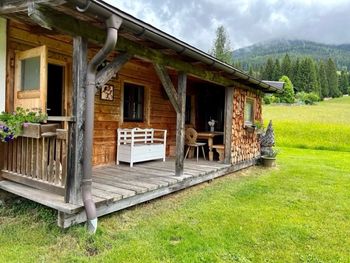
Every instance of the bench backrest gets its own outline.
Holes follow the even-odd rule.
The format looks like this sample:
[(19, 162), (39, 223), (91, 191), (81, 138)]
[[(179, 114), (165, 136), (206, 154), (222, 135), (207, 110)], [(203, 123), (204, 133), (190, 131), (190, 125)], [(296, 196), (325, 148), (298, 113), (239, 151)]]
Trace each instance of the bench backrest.
[(157, 142), (158, 143), (165, 143), (166, 141), (166, 130), (160, 130), (151, 128), (143, 129), (139, 128), (127, 129), (123, 129), (119, 128), (118, 131), (118, 145), (123, 144), (129, 144), (133, 145), (139, 143), (148, 144)]

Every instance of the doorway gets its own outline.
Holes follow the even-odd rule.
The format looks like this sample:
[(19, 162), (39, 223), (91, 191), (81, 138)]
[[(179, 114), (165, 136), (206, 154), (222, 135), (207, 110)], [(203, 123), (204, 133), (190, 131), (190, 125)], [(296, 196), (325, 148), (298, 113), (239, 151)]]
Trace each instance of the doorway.
[(65, 67), (61, 65), (51, 64), (49, 62), (48, 67), (48, 74), (47, 97), (47, 112), (48, 116), (64, 116), (63, 108), (64, 88), (65, 83), (64, 81), (64, 77)]
[(205, 87), (200, 87), (200, 92), (198, 92), (198, 111), (197, 120), (198, 126), (197, 124), (199, 130), (208, 131), (210, 130), (210, 125), (209, 127), (208, 121), (212, 119), (216, 121), (215, 126), (215, 131), (219, 131), (224, 132), (224, 120), (225, 98), (225, 89), (221, 87), (215, 86), (207, 86)]

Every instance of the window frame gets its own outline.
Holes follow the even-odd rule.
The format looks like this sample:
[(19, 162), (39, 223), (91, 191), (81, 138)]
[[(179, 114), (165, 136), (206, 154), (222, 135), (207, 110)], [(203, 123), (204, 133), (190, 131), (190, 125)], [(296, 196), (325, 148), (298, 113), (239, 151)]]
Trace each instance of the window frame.
[[(247, 97), (245, 98), (244, 111), (244, 126), (252, 126), (254, 125), (255, 117), (256, 106), (256, 102), (255, 98), (251, 97)], [(246, 120), (246, 108), (248, 103), (251, 103), (252, 107), (251, 118), (251, 120)]]
[[(131, 124), (132, 126), (133, 122), (137, 127), (141, 124), (146, 125), (150, 125), (149, 117), (150, 113), (150, 103), (149, 88), (149, 84), (145, 82), (132, 80), (134, 79), (120, 77), (120, 123), (121, 125), (125, 124), (124, 126), (128, 127), (129, 125), (126, 124)], [(129, 84), (134, 85), (141, 86), (144, 88), (143, 107), (143, 120), (138, 121), (136, 120), (128, 120), (124, 119), (124, 104), (125, 84)]]

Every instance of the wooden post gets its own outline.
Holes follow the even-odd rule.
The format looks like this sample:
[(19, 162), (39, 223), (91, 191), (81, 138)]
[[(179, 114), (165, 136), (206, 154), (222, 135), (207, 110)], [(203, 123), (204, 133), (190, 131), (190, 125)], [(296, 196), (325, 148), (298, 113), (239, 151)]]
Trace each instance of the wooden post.
[(184, 139), (185, 133), (185, 115), (186, 97), (187, 75), (187, 74), (183, 72), (179, 72), (178, 79), (178, 103), (180, 111), (178, 113), (177, 111), (176, 142), (176, 152), (175, 175), (177, 176), (181, 176), (183, 175), (184, 165), (184, 151), (185, 137)]
[(232, 140), (232, 132), (233, 118), (234, 92), (234, 88), (232, 87), (226, 87), (225, 90), (225, 116), (224, 137), (224, 143), (225, 147), (224, 154), (224, 163), (227, 164), (231, 164)]
[(73, 92), (72, 96), (73, 116), (75, 116), (76, 120), (70, 124), (69, 132), (68, 163), (68, 168), (65, 201), (73, 204), (81, 204), (82, 200), (81, 189), (83, 152), (84, 142), (83, 138), (84, 120), (85, 98), (85, 82), (87, 67), (87, 40), (79, 36), (73, 37)]

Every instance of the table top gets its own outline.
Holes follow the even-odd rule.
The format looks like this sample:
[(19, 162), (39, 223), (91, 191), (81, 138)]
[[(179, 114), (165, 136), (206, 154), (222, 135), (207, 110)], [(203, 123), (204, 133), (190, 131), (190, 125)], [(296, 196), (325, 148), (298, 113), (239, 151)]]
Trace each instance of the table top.
[(206, 131), (204, 132), (198, 132), (197, 134), (198, 138), (207, 138), (211, 137), (212, 138), (216, 136), (224, 135), (224, 132), (214, 131), (215, 132)]

